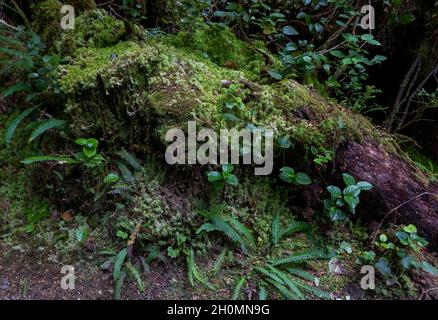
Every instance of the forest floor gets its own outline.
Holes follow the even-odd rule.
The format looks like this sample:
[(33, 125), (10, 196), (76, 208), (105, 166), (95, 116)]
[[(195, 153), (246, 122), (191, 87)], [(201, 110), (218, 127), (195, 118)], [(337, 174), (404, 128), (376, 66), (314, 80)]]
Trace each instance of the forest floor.
[[(0, 243), (0, 300), (110, 300), (114, 298), (114, 282), (112, 273), (101, 270), (95, 260), (89, 261), (83, 260), (75, 264), (75, 289), (62, 289), (61, 280), (64, 275), (60, 272), (61, 267), (49, 262), (35, 252), (19, 252), (10, 247)], [(174, 263), (161, 264), (158, 268), (152, 264), (150, 272), (145, 280), (146, 288), (144, 293), (139, 292), (134, 282), (126, 283), (123, 288), (122, 299), (134, 300), (179, 299), (206, 299), (226, 297), (230, 294), (227, 289), (220, 292), (208, 292), (202, 288), (192, 288), (187, 281), (186, 272), (184, 268)]]

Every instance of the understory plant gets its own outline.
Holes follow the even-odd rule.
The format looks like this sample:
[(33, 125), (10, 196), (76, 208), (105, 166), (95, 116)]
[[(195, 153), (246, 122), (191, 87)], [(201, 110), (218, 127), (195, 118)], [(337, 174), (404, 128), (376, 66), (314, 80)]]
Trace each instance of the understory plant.
[[(306, 271), (306, 262), (321, 259), (330, 259), (331, 255), (320, 249), (312, 249), (292, 254), (281, 249), (285, 243), (282, 242), (300, 231), (311, 237), (311, 227), (307, 223), (299, 222), (294, 222), (282, 227), (280, 221), (280, 216), (276, 215), (272, 221), (271, 236), (270, 244), (263, 249), (256, 244), (254, 233), (247, 226), (240, 222), (228, 212), (224, 205), (213, 207), (202, 215), (209, 220), (198, 229), (198, 233), (205, 232), (219, 232), (239, 248), (251, 265), (251, 271), (244, 276), (238, 279), (232, 298), (237, 299), (241, 294), (245, 283), (251, 282), (257, 284), (259, 299), (266, 299), (270, 291), (275, 296), (280, 296), (286, 299), (305, 299), (305, 292), (322, 299), (330, 299), (330, 294), (319, 288), (319, 279), (310, 273)], [(188, 259), (189, 270), (189, 274), (210, 289), (215, 288), (199, 272), (197, 268), (193, 269), (193, 252)], [(270, 258), (274, 251), (279, 258)]]
[(419, 260), (418, 257), (421, 252), (429, 243), (422, 237), (418, 235), (416, 225), (410, 224), (398, 228), (389, 235), (382, 233), (375, 243), (378, 252), (381, 254), (375, 265), (377, 269), (386, 279), (396, 280), (397, 276), (404, 271), (420, 269), (433, 275), (438, 275), (438, 270), (425, 260)]
[(324, 200), (324, 207), (329, 216), (332, 221), (343, 221), (348, 218), (349, 213), (354, 215), (356, 211), (356, 208), (360, 201), (359, 196), (362, 191), (371, 190), (373, 187), (369, 182), (363, 181), (356, 182), (355, 178), (345, 172), (341, 175), (346, 186), (342, 191), (339, 187), (332, 185), (328, 186), (327, 190), (330, 194), (330, 199)]

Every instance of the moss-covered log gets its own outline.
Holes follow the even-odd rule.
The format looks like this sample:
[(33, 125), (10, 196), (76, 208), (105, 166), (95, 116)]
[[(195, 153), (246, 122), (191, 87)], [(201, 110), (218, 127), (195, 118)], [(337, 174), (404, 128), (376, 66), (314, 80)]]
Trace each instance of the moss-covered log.
[[(113, 46), (106, 44), (84, 46), (83, 33), (79, 32), (68, 35), (79, 48), (75, 50), (69, 64), (59, 69), (59, 84), (66, 100), (66, 111), (72, 118), (71, 126), (76, 136), (99, 136), (110, 145), (128, 145), (138, 153), (153, 152), (164, 153), (164, 133), (171, 127), (185, 128), (187, 120), (196, 120), (200, 126), (213, 128), (254, 126), (273, 130), (277, 140), (285, 136), (298, 146), (295, 152), (287, 153), (286, 162), (294, 163), (309, 159), (319, 163), (330, 162), (337, 153), (335, 165), (339, 172), (348, 172), (375, 185), (375, 189), (365, 200), (377, 214), (366, 213), (380, 221), (384, 213), (396, 207), (401, 222), (417, 224), (422, 232), (436, 245), (438, 240), (436, 224), (438, 203), (436, 196), (437, 187), (429, 183), (424, 175), (397, 155), (391, 137), (373, 126), (366, 118), (320, 96), (308, 88), (292, 80), (269, 83), (257, 80), (257, 75), (265, 66), (265, 56), (261, 47), (256, 48), (237, 39), (226, 29), (217, 28), (213, 30), (206, 27), (191, 35), (182, 34), (175, 36), (153, 37), (141, 42), (121, 42)], [(230, 95), (237, 96), (244, 102), (245, 108), (239, 118), (231, 121), (224, 116), (224, 105)], [(224, 44), (208, 40), (211, 34), (224, 40), (227, 50), (222, 50)], [(90, 23), (89, 18), (78, 19), (78, 30), (83, 30), (81, 23)], [(184, 39), (188, 36), (192, 37), (187, 48)], [(90, 12), (86, 16), (102, 19)], [(309, 171), (309, 161), (302, 161)], [(88, 39), (94, 39), (95, 35), (87, 35)], [(239, 62), (230, 66), (229, 61)]]

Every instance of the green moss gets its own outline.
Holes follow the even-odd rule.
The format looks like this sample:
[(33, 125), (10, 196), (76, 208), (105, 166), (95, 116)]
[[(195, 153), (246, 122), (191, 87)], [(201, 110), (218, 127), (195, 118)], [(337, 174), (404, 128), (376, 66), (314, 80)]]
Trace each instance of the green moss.
[[(286, 136), (309, 151), (313, 147), (320, 151), (321, 156), (334, 151), (341, 142), (378, 134), (368, 120), (322, 98), (304, 86), (292, 80), (285, 80), (269, 85), (254, 84), (253, 88), (247, 88), (248, 69), (234, 70), (220, 66), (228, 59), (233, 59), (248, 67), (249, 60), (260, 62), (253, 51), (226, 29), (214, 25), (196, 29), (190, 36), (191, 42), (184, 43), (185, 35), (181, 34), (176, 37), (165, 37), (150, 39), (140, 45), (132, 42), (121, 42), (114, 46), (102, 48), (90, 47), (80, 48), (74, 53), (70, 64), (60, 68), (60, 85), (67, 98), (67, 111), (74, 118), (72, 127), (77, 135), (95, 135), (99, 133), (112, 140), (126, 141), (128, 132), (133, 133), (140, 145), (153, 135), (162, 142), (166, 130), (171, 127), (186, 127), (186, 120), (197, 120), (199, 125), (217, 129), (231, 126), (223, 117), (224, 103), (230, 93), (222, 84), (224, 80), (239, 85), (246, 108), (251, 115), (231, 124), (241, 128), (250, 122), (258, 127), (273, 130), (277, 137)], [(221, 37), (226, 44), (225, 49), (216, 36)], [(204, 56), (198, 52), (208, 52)]]
[(201, 24), (191, 29), (190, 33), (184, 32), (179, 33), (171, 42), (177, 46), (182, 47), (186, 47), (200, 55), (205, 57), (220, 66), (225, 66), (243, 71), (247, 77), (253, 79), (257, 78), (265, 64), (261, 53), (265, 51), (261, 42), (257, 42), (249, 44), (239, 40), (229, 28), (214, 24), (209, 25)]
[[(217, 102), (221, 89), (221, 79), (237, 79), (243, 75), (239, 72), (217, 67), (209, 61), (201, 57), (162, 43), (150, 42), (141, 47), (131, 42), (124, 42), (112, 47), (102, 48), (81, 48), (77, 50), (70, 64), (59, 68), (59, 81), (61, 89), (67, 96), (67, 112), (73, 116), (74, 121), (73, 126), (77, 133), (90, 134), (102, 129), (107, 135), (119, 134), (117, 129), (126, 119), (126, 113), (132, 112), (131, 120), (143, 116), (142, 128), (147, 123), (151, 113), (156, 115), (154, 123), (163, 126), (167, 124), (176, 125), (185, 119), (194, 117), (205, 123), (211, 123), (212, 119), (221, 117), (217, 111)], [(101, 121), (106, 119), (107, 125)]]
[(58, 37), (62, 30), (60, 26), (61, 16), (60, 10), (63, 4), (57, 0), (46, 0), (38, 3), (32, 6), (32, 28), (36, 33), (40, 35), (44, 43), (49, 44), (53, 43)]
[(288, 194), (287, 191), (279, 187), (274, 187), (271, 181), (267, 178), (259, 177), (256, 179), (249, 177), (242, 179), (237, 187), (226, 189), (223, 196), (225, 202), (230, 208), (238, 220), (243, 221), (254, 231), (258, 245), (262, 248), (270, 244), (271, 238), (271, 234), (272, 222), (277, 213), (280, 215), (282, 220), (282, 224), (286, 225), (294, 221), (294, 216), (287, 205)]
[(59, 39), (54, 44), (56, 51), (63, 54), (71, 54), (78, 48), (83, 47), (102, 48), (115, 45), (122, 40), (125, 35), (125, 26), (123, 21), (113, 18), (101, 9), (87, 11), (75, 19), (75, 28), (72, 30), (65, 30), (61, 33)]
[(83, 11), (92, 10), (96, 8), (96, 4), (94, 0), (67, 0), (69, 1), (64, 1), (64, 4), (68, 4), (72, 6), (77, 10)]

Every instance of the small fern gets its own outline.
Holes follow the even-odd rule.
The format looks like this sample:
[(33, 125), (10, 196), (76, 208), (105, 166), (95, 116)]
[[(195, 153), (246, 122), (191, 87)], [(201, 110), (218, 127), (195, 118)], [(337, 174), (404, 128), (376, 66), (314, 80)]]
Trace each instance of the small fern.
[(135, 171), (140, 170), (142, 167), (138, 159), (134, 157), (131, 153), (127, 152), (125, 149), (121, 149), (123, 150), (116, 152), (117, 157), (118, 156), (131, 166)]
[(128, 261), (126, 264), (126, 267), (130, 274), (132, 275), (136, 282), (138, 288), (142, 294), (145, 290), (144, 283), (142, 279), (141, 278), (140, 272), (133, 266), (131, 262)]
[(196, 280), (202, 284), (204, 286), (209, 289), (213, 291), (217, 291), (217, 288), (206, 280), (199, 272), (195, 262), (194, 253), (192, 248), (187, 256), (188, 274), (189, 281), (192, 286), (194, 286), (194, 280)]
[(288, 256), (290, 257), (274, 260), (270, 260), (271, 265), (275, 266), (279, 265), (292, 264), (301, 263), (309, 260), (324, 259), (329, 259), (330, 255), (321, 250), (310, 250), (308, 251), (299, 253)]
[(120, 300), (121, 298), (121, 294), (124, 281), (126, 276), (126, 272), (122, 270), (119, 276), (116, 281), (115, 288), (114, 293), (115, 291), (115, 300)]
[(47, 131), (55, 128), (59, 129), (65, 126), (65, 121), (63, 120), (51, 119), (47, 119), (49, 120), (45, 120), (37, 126), (35, 130), (31, 133), (31, 135), (29, 139), (29, 142), (31, 142)]
[(117, 162), (117, 166), (122, 176), (123, 180), (127, 183), (131, 184), (134, 180), (134, 177), (132, 171), (123, 163), (119, 161)]
[(224, 207), (222, 206), (216, 206), (209, 211), (202, 214), (212, 222), (208, 223), (202, 225), (197, 231), (198, 234), (203, 231), (207, 232), (218, 231), (222, 232), (233, 241), (239, 244), (242, 250), (246, 253), (251, 249), (255, 249), (255, 241), (249, 229), (233, 217), (229, 216), (225, 216), (220, 214)]
[(286, 227), (286, 229), (281, 232), (281, 234), (280, 238), (288, 237), (289, 236), (297, 232), (305, 232), (308, 236), (311, 235), (311, 229), (310, 225), (304, 222), (294, 222)]
[(119, 279), (119, 278), (121, 274), (121, 270), (124, 262), (127, 255), (127, 249), (125, 248), (118, 253), (115, 259), (115, 261), (113, 273), (113, 277), (115, 280)]
[(21, 163), (29, 165), (34, 163), (41, 162), (56, 162), (70, 164), (74, 164), (79, 163), (79, 161), (68, 156), (33, 156), (25, 159), (21, 161)]
[(216, 276), (218, 274), (226, 259), (226, 255), (228, 251), (229, 250), (225, 247), (218, 256), (213, 265), (211, 274), (212, 276)]
[(33, 112), (37, 107), (33, 107), (25, 110), (15, 118), (11, 121), (11, 122), (7, 127), (5, 133), (5, 143), (9, 146), (11, 142), (15, 132), (17, 128), (23, 120)]
[(246, 279), (245, 280), (245, 276), (242, 276), (239, 280), (233, 292), (232, 299), (233, 300), (238, 300), (240, 293), (242, 287)]
[(280, 239), (280, 217), (277, 213), (273, 220), (272, 225), (272, 242), (274, 245), (278, 243)]

